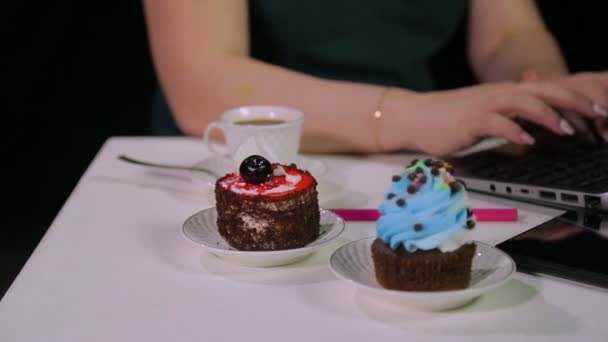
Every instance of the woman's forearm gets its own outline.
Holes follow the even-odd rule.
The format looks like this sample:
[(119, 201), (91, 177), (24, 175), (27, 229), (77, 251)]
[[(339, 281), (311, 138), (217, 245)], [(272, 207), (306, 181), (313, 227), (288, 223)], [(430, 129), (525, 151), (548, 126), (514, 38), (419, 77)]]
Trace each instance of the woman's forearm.
[[(373, 115), (386, 88), (379, 86), (321, 79), (258, 61), (248, 57), (226, 55), (187, 61), (187, 65), (166, 59), (164, 64), (162, 54), (157, 60), (159, 67), (159, 74), (171, 108), (180, 128), (189, 135), (200, 135), (207, 124), (217, 119), (222, 112), (230, 108), (250, 104), (271, 104), (289, 106), (302, 110), (306, 115), (302, 141), (302, 149), (309, 152), (368, 151), (388, 150), (406, 146), (380, 145), (377, 140), (378, 128), (376, 120)], [(407, 96), (407, 91), (399, 90), (400, 97)], [(392, 95), (384, 100), (391, 101)]]
[(545, 29), (534, 29), (536, 30), (521, 31), (507, 37), (496, 49), (492, 56), (476, 69), (481, 80), (485, 82), (508, 81), (517, 81), (521, 80), (522, 74), (527, 71), (534, 71), (544, 79), (549, 79), (565, 75), (568, 72), (566, 64), (559, 48), (552, 36)]
[(568, 71), (563, 57), (557, 44), (545, 26), (540, 12), (534, 0), (515, 0), (503, 1), (481, 0), (470, 0), (469, 31), (469, 55), (473, 68), (481, 81), (487, 82), (506, 81), (517, 81), (521, 80), (523, 72), (533, 70), (541, 77), (547, 79), (562, 76)]

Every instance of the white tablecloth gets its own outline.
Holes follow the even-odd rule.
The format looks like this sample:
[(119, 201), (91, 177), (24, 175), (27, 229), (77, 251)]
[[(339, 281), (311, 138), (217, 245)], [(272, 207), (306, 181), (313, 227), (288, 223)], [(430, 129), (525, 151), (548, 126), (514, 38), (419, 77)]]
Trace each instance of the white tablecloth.
[[(186, 172), (153, 170), (126, 164), (116, 159), (119, 154), (170, 163), (193, 164), (208, 156), (199, 140), (185, 138), (110, 138), (89, 168), (24, 268), (0, 303), (0, 342), (62, 341), (313, 341), (333, 339), (337, 341), (519, 341), (608, 341), (608, 297), (605, 291), (555, 279), (518, 274), (506, 285), (482, 297), (471, 305), (453, 312), (425, 313), (393, 308), (369, 301), (349, 284), (336, 278), (327, 267), (328, 257), (337, 247), (355, 239), (373, 235), (374, 223), (348, 223), (344, 234), (328, 247), (302, 263), (276, 268), (249, 268), (227, 263), (201, 250), (181, 236), (181, 224), (191, 214), (213, 205), (212, 180)], [(332, 155), (312, 157), (326, 162), (330, 172), (319, 178), (320, 204), (324, 207), (372, 208), (377, 206), (391, 179), (413, 156), (403, 155), (361, 157)], [(495, 244), (557, 215), (559, 211), (492, 198), (473, 195), (475, 207), (518, 206), (521, 219), (518, 223), (481, 223), (474, 232), (475, 240)]]

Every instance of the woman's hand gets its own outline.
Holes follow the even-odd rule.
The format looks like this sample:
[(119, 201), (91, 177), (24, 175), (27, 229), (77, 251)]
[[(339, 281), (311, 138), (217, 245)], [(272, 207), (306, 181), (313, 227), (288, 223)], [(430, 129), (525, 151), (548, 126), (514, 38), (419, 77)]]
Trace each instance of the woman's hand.
[[(586, 72), (584, 73), (579, 73), (556, 79), (545, 81), (567, 89), (584, 97), (592, 104), (592, 109), (600, 116), (593, 120), (595, 128), (600, 136), (608, 143), (608, 72)], [(568, 120), (581, 135), (585, 135), (590, 137), (594, 134), (589, 130), (585, 119), (578, 115), (578, 113), (569, 111), (562, 114)], [(530, 82), (540, 82), (540, 77), (533, 71), (524, 72), (523, 80)]]
[[(433, 92), (400, 97), (400, 91), (396, 90), (387, 98), (385, 111), (387, 112), (382, 128), (381, 142), (383, 146), (390, 148), (410, 146), (435, 155), (445, 155), (468, 146), (487, 136), (503, 137), (516, 144), (525, 145), (535, 144), (534, 138), (514, 121), (518, 118), (541, 125), (558, 135), (573, 135), (575, 132), (573, 127), (559, 115), (558, 111), (572, 111), (593, 119), (601, 117), (594, 109), (592, 102), (584, 95), (550, 82), (539, 81), (533, 82), (488, 84), (447, 91)], [(408, 137), (403, 134), (404, 127), (407, 127)]]
[(550, 81), (582, 96), (592, 103), (592, 107), (596, 113), (606, 118), (608, 117), (608, 72), (589, 72), (587, 73), (577, 73), (554, 81)]

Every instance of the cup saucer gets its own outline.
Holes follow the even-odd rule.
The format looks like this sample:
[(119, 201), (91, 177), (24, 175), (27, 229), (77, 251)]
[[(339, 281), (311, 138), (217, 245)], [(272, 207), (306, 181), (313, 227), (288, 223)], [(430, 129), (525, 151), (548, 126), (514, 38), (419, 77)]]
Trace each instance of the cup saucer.
[[(224, 175), (231, 172), (234, 172), (234, 165), (233, 160), (228, 157), (220, 156), (211, 156), (213, 157), (206, 158), (193, 165), (195, 167), (204, 168), (209, 170), (216, 175)], [(297, 166), (300, 169), (309, 171), (314, 177), (318, 179), (327, 173), (328, 167), (324, 161), (305, 156), (298, 155), (294, 162)], [(198, 172), (192, 172), (195, 176), (208, 179), (209, 175)]]
[(402, 291), (386, 289), (377, 284), (371, 252), (371, 246), (376, 237), (370, 237), (355, 241), (341, 247), (330, 256), (330, 267), (337, 276), (352, 283), (365, 294), (381, 301), (425, 311), (436, 311), (445, 310), (461, 306), (489, 291), (502, 285), (509, 280), (516, 270), (515, 263), (507, 254), (489, 245), (475, 241), (476, 249), (472, 265), (470, 285), (466, 289), (446, 291)]
[(337, 237), (343, 232), (345, 225), (344, 221), (340, 217), (328, 210), (320, 209), (320, 233), (317, 239), (303, 247), (284, 250), (268, 251), (245, 251), (237, 250), (231, 247), (218, 232), (217, 222), (217, 212), (215, 207), (212, 207), (195, 214), (186, 220), (183, 226), (183, 235), (190, 241), (199, 245), (212, 254), (222, 259), (245, 266), (264, 267), (278, 266), (293, 263), (302, 260), (315, 252)]

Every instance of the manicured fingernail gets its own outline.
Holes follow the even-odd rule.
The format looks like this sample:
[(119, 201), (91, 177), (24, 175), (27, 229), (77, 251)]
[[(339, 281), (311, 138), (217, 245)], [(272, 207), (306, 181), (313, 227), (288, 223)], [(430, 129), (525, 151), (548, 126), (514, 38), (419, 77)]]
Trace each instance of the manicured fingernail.
[(608, 109), (602, 105), (596, 102), (594, 102), (593, 105), (593, 110), (599, 115), (604, 117), (608, 117)]
[(567, 120), (562, 119), (560, 123), (560, 129), (565, 133), (568, 135), (574, 135), (575, 133), (575, 131), (571, 124), (566, 121)]
[(533, 145), (535, 144), (535, 140), (531, 135), (526, 132), (522, 132), (520, 135), (521, 140), (524, 144), (529, 145)]

